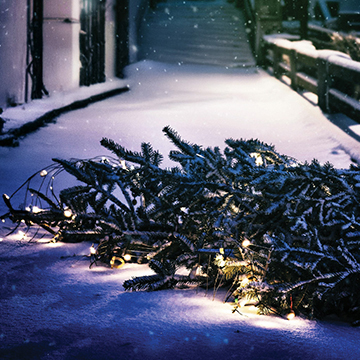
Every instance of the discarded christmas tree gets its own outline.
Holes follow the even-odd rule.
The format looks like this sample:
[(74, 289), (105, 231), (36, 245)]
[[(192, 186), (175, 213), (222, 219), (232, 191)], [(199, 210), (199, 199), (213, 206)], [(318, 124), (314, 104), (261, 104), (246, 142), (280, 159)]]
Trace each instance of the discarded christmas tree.
[[(93, 248), (92, 262), (101, 261), (115, 267), (123, 265), (125, 253), (140, 262), (147, 262), (156, 274), (125, 281), (124, 288), (130, 290), (155, 290), (193, 284), (218, 287), (222, 284), (228, 287), (228, 299), (235, 299), (238, 308), (246, 299), (255, 299), (259, 310), (266, 313), (272, 311), (284, 316), (291, 311), (309, 316), (319, 316), (335, 312), (358, 319), (360, 304), (360, 222), (359, 218), (360, 172), (358, 167), (352, 166), (347, 170), (334, 169), (330, 164), (321, 165), (315, 161), (310, 164), (301, 164), (286, 156), (278, 154), (273, 147), (256, 140), (227, 140), (223, 154), (219, 148), (206, 148), (185, 142), (172, 128), (167, 127), (162, 130), (178, 149), (170, 152), (169, 157), (179, 166), (168, 169), (161, 168), (162, 155), (147, 144), (142, 144), (140, 153), (128, 151), (108, 138), (100, 143), (114, 154), (115, 158), (70, 161), (55, 159), (55, 165), (31, 177), (24, 188), (33, 194), (33, 205), (28, 209), (14, 210), (11, 205), (11, 198), (4, 196), (10, 212), (1, 218), (9, 218), (18, 223), (36, 224), (52, 234), (54, 241), (90, 241), (98, 245)], [(79, 181), (79, 185), (64, 189), (56, 197), (52, 184), (58, 173), (65, 170)], [(45, 191), (31, 188), (30, 183), (38, 174), (50, 179)], [(189, 276), (179, 275), (178, 269), (186, 267), (189, 272)]]

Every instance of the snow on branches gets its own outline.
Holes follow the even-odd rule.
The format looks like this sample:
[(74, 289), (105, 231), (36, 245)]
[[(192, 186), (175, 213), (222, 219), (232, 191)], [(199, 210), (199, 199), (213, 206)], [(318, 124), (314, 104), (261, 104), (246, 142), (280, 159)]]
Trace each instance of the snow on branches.
[[(354, 165), (346, 170), (335, 169), (331, 164), (320, 165), (317, 161), (302, 164), (287, 156), (277, 153), (274, 147), (257, 140), (226, 140), (226, 147), (222, 153), (219, 148), (207, 148), (186, 142), (169, 126), (162, 130), (177, 149), (170, 152), (169, 157), (178, 165), (169, 169), (160, 168), (163, 156), (148, 143), (141, 144), (141, 152), (130, 151), (108, 139), (102, 139), (101, 144), (116, 156), (87, 160), (66, 160), (54, 159), (55, 163), (44, 172), (35, 173), (24, 186), (25, 192), (33, 194), (27, 208), (16, 210), (11, 206), (11, 197), (3, 196), (10, 211), (1, 218), (9, 218), (16, 223), (23, 221), (30, 226), (37, 225), (50, 232), (56, 241), (76, 241), (87, 240), (99, 244), (94, 254), (94, 261), (110, 262), (129, 253), (140, 262), (147, 262), (157, 275), (127, 281), (124, 285), (129, 290), (152, 290), (192, 284), (216, 284), (220, 273), (225, 277), (224, 286), (231, 284), (228, 297), (256, 299), (260, 310), (281, 313), (291, 310), (310, 316), (336, 312), (352, 315), (360, 308), (359, 289), (360, 285), (360, 169)], [(58, 174), (65, 171), (81, 183), (61, 191), (58, 195), (49, 190)], [(39, 175), (44, 179), (37, 190), (29, 184)], [(190, 271), (189, 276), (178, 275), (178, 270), (185, 267)], [(45, 177), (52, 178), (43, 192)]]

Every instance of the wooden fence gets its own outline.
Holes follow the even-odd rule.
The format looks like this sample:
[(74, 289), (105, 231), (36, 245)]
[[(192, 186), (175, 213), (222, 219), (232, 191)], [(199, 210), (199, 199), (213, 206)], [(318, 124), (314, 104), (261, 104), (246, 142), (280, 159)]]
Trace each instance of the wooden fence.
[(282, 76), (286, 76), (290, 79), (291, 87), (295, 90), (306, 90), (318, 95), (318, 104), (323, 111), (327, 113), (333, 113), (337, 112), (345, 114), (360, 123), (360, 62), (353, 61), (345, 54), (336, 51), (328, 50), (317, 50), (312, 46), (310, 42), (298, 41), (294, 41), (269, 35), (263, 37), (263, 52), (262, 57), (264, 61), (264, 67), (273, 71), (274, 76), (280, 79)]

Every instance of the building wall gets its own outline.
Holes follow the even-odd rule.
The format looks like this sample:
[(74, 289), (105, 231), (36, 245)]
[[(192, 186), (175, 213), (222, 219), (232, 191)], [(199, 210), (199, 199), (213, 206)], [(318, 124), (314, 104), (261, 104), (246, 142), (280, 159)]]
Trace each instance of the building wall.
[(27, 4), (26, 0), (2, 0), (0, 3), (0, 107), (3, 109), (12, 104), (16, 104), (24, 102), (26, 63), (26, 44), (27, 22)]
[(115, 63), (116, 59), (115, 52), (115, 21), (116, 21), (115, 17), (115, 13), (114, 9), (116, 1), (114, 0), (106, 0), (106, 10), (105, 33), (105, 75), (107, 80), (110, 80), (116, 77), (115, 72), (116, 74), (116, 68)]
[[(80, 48), (79, 44), (80, 22), (80, 0), (44, 0), (43, 45), (43, 82), (50, 95), (56, 92), (66, 91), (79, 87), (80, 69)], [(20, 104), (25, 102), (26, 98), (25, 86), (26, 82), (27, 30), (27, 8), (28, 0), (0, 0), (0, 107), (4, 109), (12, 104)], [(114, 78), (116, 73), (115, 26), (116, 22), (114, 7), (117, 0), (106, 0), (106, 19), (105, 30), (106, 34), (105, 51), (105, 71), (107, 80)], [(137, 61), (137, 29), (146, 11), (149, 0), (119, 0), (129, 2), (129, 35), (130, 63)], [(30, 98), (30, 86), (28, 86), (28, 101)], [(28, 76), (29, 85), (31, 85), (31, 80)]]
[(79, 0), (44, 0), (44, 12), (43, 35), (44, 40), (43, 53), (43, 74), (44, 84), (49, 93), (70, 90), (79, 86), (80, 63), (79, 36), (80, 28), (80, 4)]

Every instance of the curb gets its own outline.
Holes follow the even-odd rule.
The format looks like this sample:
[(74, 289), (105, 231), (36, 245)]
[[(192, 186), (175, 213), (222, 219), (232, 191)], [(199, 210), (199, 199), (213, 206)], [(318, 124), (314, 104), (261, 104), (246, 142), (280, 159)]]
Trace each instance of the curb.
[(5, 134), (0, 135), (0, 146), (7, 147), (12, 147), (19, 146), (18, 138), (23, 137), (33, 132), (49, 123), (54, 122), (54, 119), (64, 113), (78, 109), (83, 108), (91, 104), (122, 93), (126, 92), (130, 90), (128, 86), (117, 88), (97, 94), (89, 96), (90, 97), (84, 99), (75, 101), (67, 105), (51, 110), (40, 116), (34, 120), (26, 123), (17, 128), (11, 129)]

